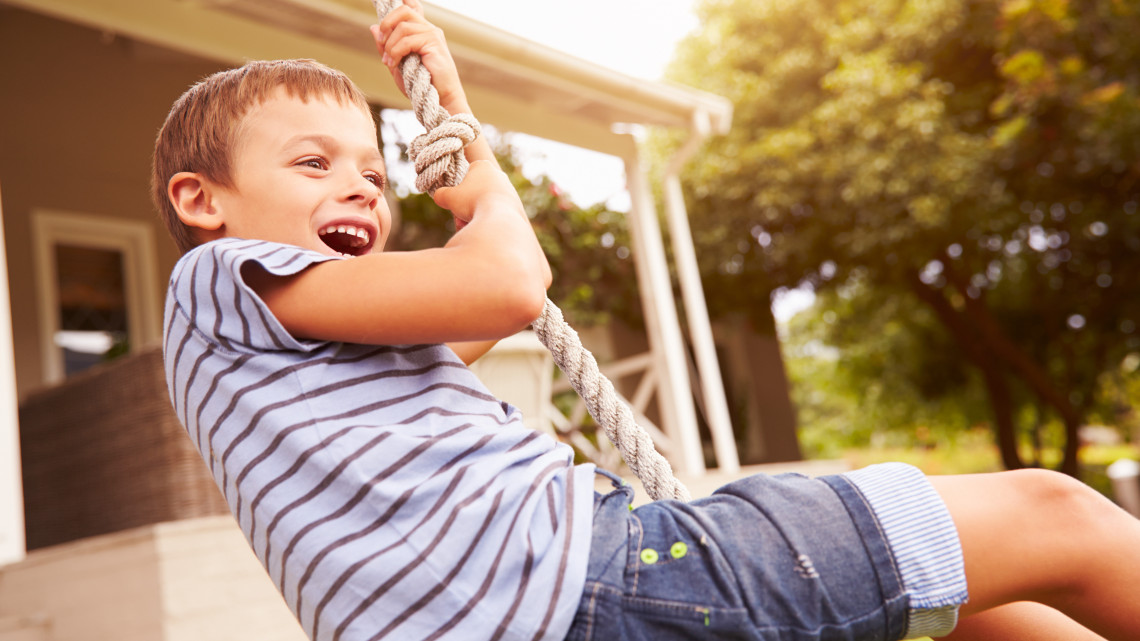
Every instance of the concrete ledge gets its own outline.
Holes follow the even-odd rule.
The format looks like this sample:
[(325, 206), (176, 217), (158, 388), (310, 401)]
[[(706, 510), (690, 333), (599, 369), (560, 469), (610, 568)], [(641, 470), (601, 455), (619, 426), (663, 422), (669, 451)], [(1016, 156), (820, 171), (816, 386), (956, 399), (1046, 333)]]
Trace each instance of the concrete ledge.
[(252, 638), (279, 641), (306, 641), (306, 637), (251, 550), (233, 519), (225, 515), (149, 525), (111, 534), (97, 536), (32, 551), (24, 560), (0, 567), (0, 641), (244, 641)]

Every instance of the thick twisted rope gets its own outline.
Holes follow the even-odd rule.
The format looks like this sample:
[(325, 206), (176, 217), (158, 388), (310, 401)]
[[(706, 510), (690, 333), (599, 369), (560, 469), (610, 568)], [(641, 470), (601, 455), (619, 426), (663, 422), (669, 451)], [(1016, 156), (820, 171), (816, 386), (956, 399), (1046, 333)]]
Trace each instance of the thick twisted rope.
[[(438, 94), (431, 82), (431, 77), (417, 53), (411, 53), (399, 62), (400, 73), (417, 119), (424, 126), (427, 132), (415, 138), (409, 146), (408, 153), (416, 169), (416, 188), (423, 192), (432, 193), (438, 188), (458, 185), (467, 171), (468, 164), (463, 152), (465, 146), (476, 139), (480, 132), (480, 125), (474, 117), (468, 114), (451, 115), (441, 107)], [(371, 0), (380, 21), (398, 4), (400, 0)]]
[[(650, 435), (635, 422), (632, 411), (619, 397), (611, 381), (602, 374), (594, 357), (583, 346), (577, 334), (565, 321), (559, 308), (547, 298), (542, 314), (532, 325), (537, 337), (551, 353), (555, 362), (567, 376), (573, 388), (585, 402), (590, 414), (618, 449), (629, 468), (641, 481), (649, 496), (654, 500), (673, 498), (688, 501), (690, 497), (688, 490), (674, 475), (670, 464), (656, 449)], [(416, 138), (408, 148), (417, 172), (416, 188), (429, 193), (437, 188), (460, 184), (468, 166), (462, 149), (479, 135), (480, 125), (471, 115), (463, 114), (451, 115), (439, 105), (438, 93), (432, 85), (430, 74), (414, 52), (400, 61), (400, 71), (417, 118), (428, 132)], [(372, 0), (381, 21), (401, 0)]]
[(629, 406), (620, 399), (611, 381), (601, 372), (593, 355), (584, 348), (576, 332), (566, 323), (559, 308), (548, 297), (541, 315), (532, 325), (537, 337), (551, 353), (557, 365), (567, 376), (573, 388), (585, 402), (590, 414), (618, 449), (629, 468), (641, 481), (650, 497), (655, 500), (673, 498), (688, 501), (690, 497), (688, 490), (674, 475), (670, 464), (656, 449), (650, 436), (635, 420)]

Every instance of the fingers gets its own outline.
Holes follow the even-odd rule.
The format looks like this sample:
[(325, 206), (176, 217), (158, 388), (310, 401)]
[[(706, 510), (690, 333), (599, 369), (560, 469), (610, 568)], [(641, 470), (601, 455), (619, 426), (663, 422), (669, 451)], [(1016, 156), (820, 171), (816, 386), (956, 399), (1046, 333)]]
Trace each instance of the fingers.
[(407, 94), (402, 77), (398, 70), (398, 61), (391, 60), (384, 48), (385, 37), (382, 33), (379, 25), (371, 25), (370, 30), (379, 55), (382, 61), (388, 69), (399, 90), (406, 95)]
[(469, 110), (453, 59), (448, 49), (443, 32), (424, 18), (419, 0), (404, 0), (405, 4), (395, 7), (372, 31), (377, 49), (401, 91), (407, 94), (399, 68), (399, 63), (410, 54), (417, 53), (431, 76), (442, 106), (452, 113)]
[(411, 12), (422, 17), (424, 13), (422, 3), (418, 0), (403, 0), (403, 3), (397, 3), (385, 17), (381, 23), (382, 27), (386, 23), (393, 23), (402, 18), (396, 17), (402, 12)]
[[(442, 42), (442, 32), (426, 21), (418, 0), (405, 0), (405, 4), (397, 6), (385, 16), (379, 24), (372, 27), (372, 31), (379, 53), (386, 57), (385, 62), (389, 67), (393, 67), (409, 53), (415, 51), (413, 44), (402, 42), (407, 35), (429, 33), (435, 30), (438, 40)], [(393, 51), (393, 47), (399, 45), (400, 51)]]
[(389, 48), (386, 45), (394, 40), (382, 32), (380, 25), (372, 25), (370, 28), (379, 54), (383, 63), (388, 69), (398, 89), (406, 96), (407, 92), (399, 65), (408, 52), (406, 51), (398, 55), (389, 52)]
[(442, 31), (432, 25), (425, 23), (414, 23), (409, 21), (399, 23), (385, 39), (384, 54), (396, 64), (410, 53), (417, 53), (425, 60), (434, 55), (440, 55), (445, 52), (446, 47)]
[[(407, 4), (396, 6), (393, 10), (389, 12), (379, 24), (381, 33), (386, 37), (390, 34), (400, 25), (407, 23), (417, 23), (431, 27), (431, 25), (424, 17), (422, 8), (418, 8), (418, 2), (416, 8)], [(413, 2), (416, 0), (407, 0), (407, 2)]]

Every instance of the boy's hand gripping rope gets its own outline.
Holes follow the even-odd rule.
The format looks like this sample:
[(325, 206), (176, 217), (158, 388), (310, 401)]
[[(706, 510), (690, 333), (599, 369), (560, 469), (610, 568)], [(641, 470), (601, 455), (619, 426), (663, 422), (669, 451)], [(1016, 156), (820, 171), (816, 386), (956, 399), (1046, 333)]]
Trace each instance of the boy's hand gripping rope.
[[(686, 487), (674, 477), (670, 463), (656, 450), (649, 434), (635, 422), (631, 409), (618, 396), (613, 385), (601, 372), (592, 354), (583, 347), (577, 334), (565, 321), (558, 307), (547, 298), (542, 314), (532, 325), (539, 339), (550, 351), (556, 364), (566, 374), (574, 389), (586, 403), (588, 411), (614, 444), (653, 500), (673, 498), (688, 501), (691, 497)], [(408, 150), (417, 172), (416, 188), (432, 194), (437, 188), (459, 185), (466, 173), (468, 165), (462, 149), (479, 135), (481, 125), (469, 114), (451, 115), (440, 106), (437, 92), (431, 83), (430, 73), (423, 65), (418, 54), (412, 52), (400, 62), (400, 71), (415, 114), (427, 131), (412, 142)], [(381, 21), (401, 0), (371, 0)]]
[[(476, 139), (480, 133), (480, 124), (472, 115), (462, 113), (451, 116), (440, 104), (438, 93), (432, 84), (429, 71), (424, 67), (418, 54), (413, 52), (399, 62), (400, 71), (416, 117), (423, 124), (427, 131), (414, 139), (409, 146), (408, 153), (414, 164), (417, 176), (415, 188), (430, 194), (440, 187), (458, 185), (467, 172), (468, 164), (463, 152), (464, 147)], [(380, 19), (387, 15), (399, 0), (372, 0)]]

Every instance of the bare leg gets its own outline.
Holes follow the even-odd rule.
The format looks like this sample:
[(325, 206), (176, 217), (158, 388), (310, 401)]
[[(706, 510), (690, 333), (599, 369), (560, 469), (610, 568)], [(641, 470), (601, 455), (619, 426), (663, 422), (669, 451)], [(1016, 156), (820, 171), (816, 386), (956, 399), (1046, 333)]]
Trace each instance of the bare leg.
[(1091, 489), (1067, 476), (1038, 469), (995, 474), (936, 477), (930, 479), (948, 506), (962, 543), (970, 600), (961, 610), (964, 617), (1015, 601), (1033, 601), (1053, 607), (1089, 629), (1113, 641), (1135, 640), (1140, 610), (1140, 522)]
[(975, 614), (961, 619), (956, 629), (951, 635), (939, 638), (946, 641), (1105, 641), (1102, 637), (1090, 631), (1058, 611), (1043, 605), (1031, 602), (1017, 602)]

